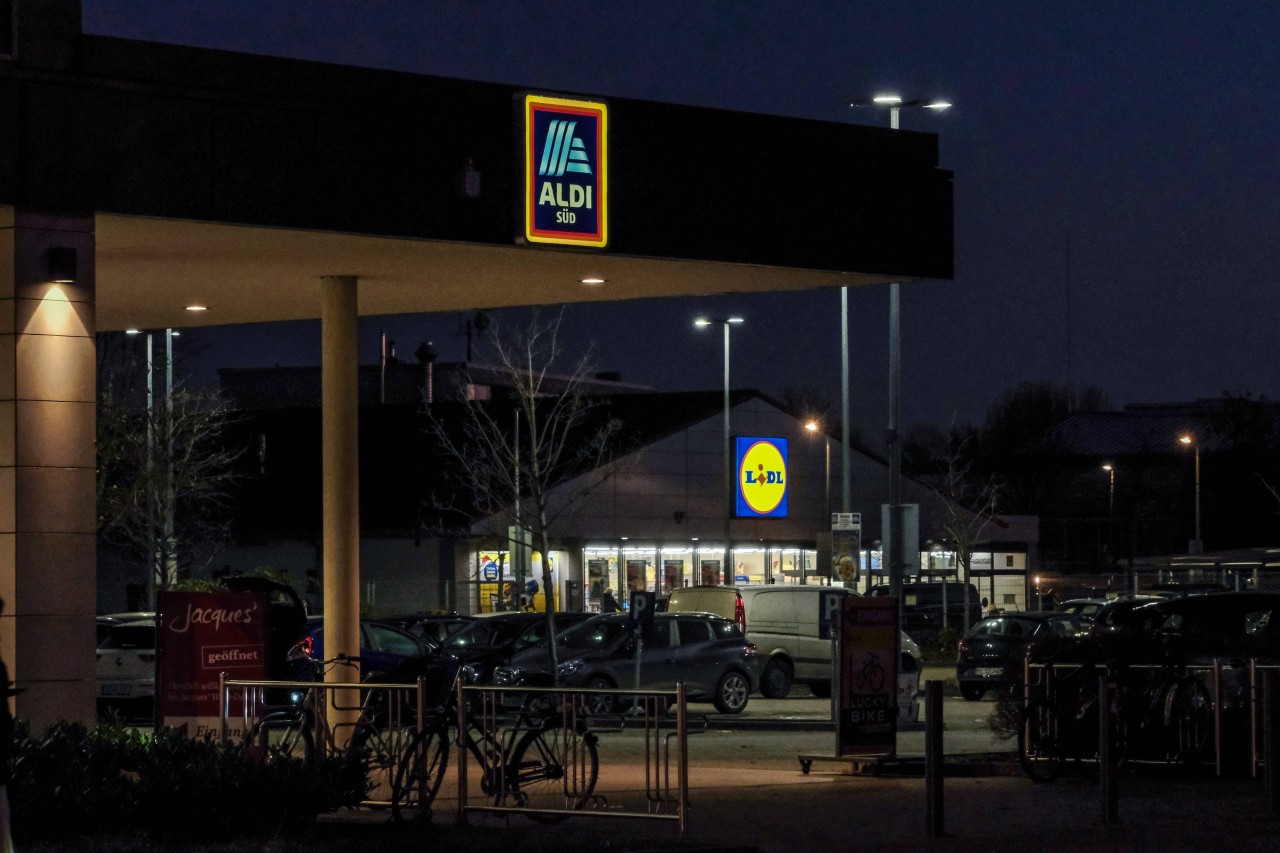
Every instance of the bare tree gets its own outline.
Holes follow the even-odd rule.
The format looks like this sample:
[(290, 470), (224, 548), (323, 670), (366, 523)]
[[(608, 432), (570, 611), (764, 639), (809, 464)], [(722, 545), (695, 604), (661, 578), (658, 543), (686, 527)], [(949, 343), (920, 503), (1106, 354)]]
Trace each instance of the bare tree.
[(236, 477), (233, 464), (241, 452), (224, 444), (225, 431), (234, 418), (230, 403), (215, 392), (190, 390), (180, 384), (149, 407), (127, 404), (107, 382), (98, 400), (98, 494), (99, 534), (105, 544), (120, 547), (148, 565), (148, 592), (168, 589), (180, 576), (187, 577), (207, 565), (230, 534), (228, 492)]
[[(568, 360), (560, 334), (563, 310), (553, 320), (545, 320), (535, 312), (526, 327), (508, 333), (495, 322), (487, 331), (488, 343), (510, 397), (462, 406), (461, 424), (450, 424), (432, 414), (433, 431), (456, 486), (469, 490), (477, 515), (502, 520), (526, 537), (541, 560), (552, 673), (558, 662), (555, 641), (556, 592), (550, 560), (552, 531), (559, 519), (580, 505), (619, 469), (611, 457), (621, 424), (600, 412), (601, 402), (588, 396), (586, 384), (593, 374), (589, 352), (559, 372), (556, 368)], [(556, 489), (568, 479), (586, 474), (571, 488)]]
[(930, 485), (943, 500), (945, 511), (942, 526), (948, 538), (953, 542), (959, 571), (963, 581), (964, 611), (963, 629), (966, 634), (969, 628), (971, 569), (972, 555), (985, 529), (994, 516), (1000, 482), (994, 477), (977, 474), (973, 457), (977, 433), (971, 428), (954, 423), (944, 432), (935, 428), (914, 434), (910, 446), (919, 479)]

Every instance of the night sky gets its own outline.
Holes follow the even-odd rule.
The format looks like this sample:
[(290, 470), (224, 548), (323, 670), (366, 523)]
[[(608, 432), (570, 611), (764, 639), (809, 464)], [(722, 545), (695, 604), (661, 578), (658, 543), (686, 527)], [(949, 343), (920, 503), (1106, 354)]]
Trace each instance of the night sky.
[[(1275, 332), (1280, 211), (1280, 7), (1264, 0), (1197, 2), (864, 1), (856, 2), (426, 2), (422, 0), (84, 0), (84, 29), (91, 33), (497, 82), (555, 91), (635, 98), (842, 122), (888, 125), (887, 112), (847, 106), (853, 98), (885, 91), (953, 101), (947, 112), (903, 111), (902, 127), (939, 133), (942, 166), (955, 172), (956, 279), (903, 286), (903, 406), (905, 423), (980, 419), (997, 395), (1022, 381), (1046, 379), (1101, 387), (1117, 405), (1191, 400), (1233, 390), (1280, 398), (1280, 337)], [(597, 365), (667, 391), (721, 387), (720, 336), (692, 329), (695, 315), (737, 313), (747, 320), (732, 337), (732, 384), (778, 394), (786, 387), (815, 389), (839, 403), (839, 291), (571, 307), (567, 317), (582, 341), (593, 340)], [(852, 407), (867, 434), (878, 438), (886, 420), (888, 288), (851, 289)], [(194, 379), (208, 379), (215, 367), (319, 363), (318, 322), (203, 331), (186, 339), (201, 350)], [(362, 320), (362, 361), (374, 362), (382, 329), (406, 359), (421, 340), (432, 339), (445, 361), (464, 357), (459, 314)], [(796, 182), (823, 180), (792, 163)]]

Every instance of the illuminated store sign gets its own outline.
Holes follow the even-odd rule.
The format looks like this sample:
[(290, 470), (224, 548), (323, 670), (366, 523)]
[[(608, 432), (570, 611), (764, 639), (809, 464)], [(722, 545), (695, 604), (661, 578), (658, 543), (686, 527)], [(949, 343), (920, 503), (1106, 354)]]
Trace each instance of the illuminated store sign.
[(602, 102), (581, 101), (529, 94), (524, 96), (524, 238), (527, 242), (585, 246), (600, 248), (607, 244), (607, 106)]
[(735, 517), (786, 517), (788, 510), (787, 440), (778, 438), (737, 437), (735, 454), (737, 478)]

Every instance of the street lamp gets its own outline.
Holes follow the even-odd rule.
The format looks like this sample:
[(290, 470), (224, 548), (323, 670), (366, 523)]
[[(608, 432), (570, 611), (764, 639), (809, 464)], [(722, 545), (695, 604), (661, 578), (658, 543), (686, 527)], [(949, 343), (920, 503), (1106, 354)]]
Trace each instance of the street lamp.
[(1102, 469), (1108, 473), (1109, 481), (1109, 531), (1111, 558), (1113, 562), (1115, 558), (1114, 514), (1115, 504), (1115, 472), (1114, 467), (1110, 462), (1102, 464)]
[(724, 330), (723, 337), (724, 354), (723, 361), (723, 459), (724, 495), (724, 562), (722, 568), (722, 576), (726, 585), (732, 577), (731, 571), (730, 520), (732, 511), (733, 479), (731, 472), (730, 425), (730, 326), (744, 322), (742, 317), (729, 317), (727, 318), (699, 318), (694, 321), (695, 327), (702, 328), (717, 324), (722, 325)]
[[(825, 461), (825, 483), (824, 524), (830, 525), (831, 508), (830, 459), (830, 438), (824, 435)], [(814, 419), (805, 423), (804, 428), (811, 433), (817, 433), (821, 427), (820, 423)]]
[(1189, 553), (1196, 554), (1203, 553), (1201, 534), (1201, 487), (1200, 464), (1200, 450), (1199, 445), (1192, 434), (1188, 433), (1179, 438), (1180, 443), (1194, 448), (1195, 507), (1195, 538), (1190, 544)]
[[(146, 595), (150, 607), (155, 605), (156, 579), (163, 574), (167, 581), (172, 579), (177, 570), (175, 547), (175, 509), (176, 497), (172, 466), (173, 450), (173, 339), (181, 333), (171, 328), (164, 329), (164, 391), (161, 427), (164, 434), (158, 437), (155, 410), (155, 381), (157, 369), (152, 332), (129, 327), (125, 333), (129, 336), (145, 335), (146, 395), (146, 457), (147, 493), (149, 520), (162, 511), (160, 540), (155, 539), (155, 530), (149, 525), (148, 535), (150, 540), (148, 561), (150, 566), (146, 586)], [(155, 495), (154, 477), (161, 438), (164, 446), (162, 471), (164, 476), (163, 494)], [(162, 506), (157, 508), (157, 500)]]
[[(889, 422), (887, 433), (890, 460), (889, 531), (890, 546), (889, 561), (890, 594), (901, 600), (904, 570), (901, 466), (901, 404), (900, 305), (899, 282), (890, 282), (889, 383)], [(914, 98), (905, 100), (898, 95), (885, 93), (867, 98), (857, 98), (849, 105), (855, 107), (871, 106), (889, 109), (890, 129), (899, 130), (899, 111), (904, 108), (922, 108), (937, 112), (952, 106), (946, 100)]]

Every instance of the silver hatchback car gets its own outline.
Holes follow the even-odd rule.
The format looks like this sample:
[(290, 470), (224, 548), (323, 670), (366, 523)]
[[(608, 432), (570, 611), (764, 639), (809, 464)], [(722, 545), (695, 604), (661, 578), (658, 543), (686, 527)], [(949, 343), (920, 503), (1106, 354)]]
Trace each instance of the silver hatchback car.
[(156, 649), (156, 623), (154, 618), (134, 621), (126, 621), (111, 626), (97, 648), (96, 672), (98, 687), (98, 709), (100, 714), (116, 714), (126, 718), (149, 719), (154, 714)]

